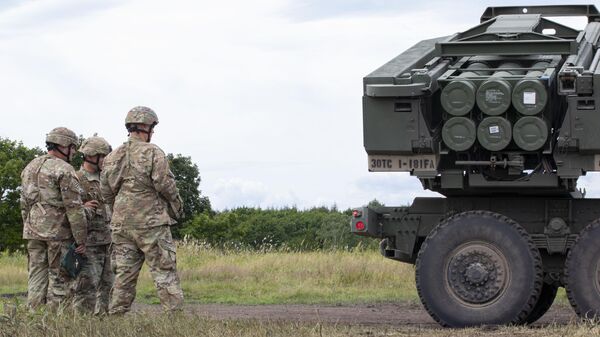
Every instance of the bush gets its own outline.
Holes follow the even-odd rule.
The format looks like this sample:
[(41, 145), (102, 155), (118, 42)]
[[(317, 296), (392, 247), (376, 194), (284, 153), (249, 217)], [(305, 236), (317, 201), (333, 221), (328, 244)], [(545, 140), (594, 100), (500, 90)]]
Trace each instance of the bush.
[(299, 210), (295, 208), (271, 209), (249, 208), (244, 207), (211, 214), (207, 212), (196, 216), (180, 230), (182, 234), (201, 240), (216, 246), (221, 246), (234, 243), (253, 248), (260, 248), (265, 245), (271, 245), (275, 247), (285, 246), (293, 250), (308, 250), (338, 248), (352, 248), (358, 245), (376, 245), (375, 240), (361, 238), (350, 233), (350, 211), (342, 212), (337, 210), (320, 207), (306, 210)]

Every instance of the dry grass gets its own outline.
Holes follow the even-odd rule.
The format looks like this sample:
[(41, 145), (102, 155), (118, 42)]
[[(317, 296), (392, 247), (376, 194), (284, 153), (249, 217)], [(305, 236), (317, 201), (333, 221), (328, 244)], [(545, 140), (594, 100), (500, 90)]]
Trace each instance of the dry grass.
[[(233, 249), (221, 250), (197, 243), (188, 242), (178, 245), (178, 266), (187, 303), (264, 304), (337, 304), (410, 301), (418, 302), (414, 281), (414, 270), (413, 266), (383, 258), (377, 251), (359, 249), (351, 252), (342, 250), (307, 252), (291, 252), (283, 250), (268, 249), (260, 251)], [(27, 289), (27, 275), (26, 256), (19, 254), (10, 256), (5, 253), (0, 255), (0, 295), (25, 293)], [(158, 303), (155, 289), (147, 269), (143, 268), (139, 283), (137, 300), (146, 303)], [(566, 297), (562, 288), (556, 301), (566, 304)]]
[[(226, 251), (218, 250), (202, 245), (188, 243), (179, 247), (178, 256), (178, 264), (184, 290), (188, 300), (206, 303), (259, 304), (292, 303), (350, 303), (376, 301), (416, 301), (416, 291), (414, 285), (414, 274), (412, 266), (396, 263), (382, 258), (376, 251), (357, 251), (353, 252), (341, 251), (302, 252), (268, 251)], [(152, 294), (153, 287), (148, 274), (144, 272), (142, 279), (144, 286), (141, 287), (143, 294)]]
[[(382, 258), (378, 252), (370, 250), (342, 251), (292, 252), (270, 249), (259, 251), (229, 249), (225, 250), (212, 248), (206, 245), (187, 242), (178, 246), (178, 267), (187, 302), (245, 304), (310, 303), (355, 303), (393, 301), (417, 301), (413, 267)], [(27, 286), (27, 275), (26, 256), (18, 254), (14, 255), (0, 254), (0, 295), (25, 293)], [(138, 287), (138, 300), (148, 303), (158, 303), (154, 286), (147, 269), (143, 268)]]
[(0, 295), (5, 294), (22, 293), (27, 291), (27, 259), (25, 255), (15, 254), (17, 255), (10, 255), (7, 253), (0, 253)]
[(255, 321), (251, 320), (211, 320), (204, 317), (188, 313), (165, 315), (153, 313), (143, 313), (133, 314), (122, 317), (86, 317), (66, 315), (52, 315), (42, 312), (32, 314), (25, 311), (23, 305), (5, 305), (4, 313), (0, 308), (0, 337), (13, 337), (38, 336), (57, 337), (76, 336), (97, 337), (170, 336), (245, 337), (298, 336), (317, 337), (328, 336), (335, 337), (348, 336), (352, 337), (405, 336), (429, 336), (433, 337), (450, 336), (462, 337), (473, 336), (513, 336), (556, 337), (560, 336), (579, 337), (600, 335), (600, 326), (595, 322), (585, 321), (564, 325), (552, 325), (542, 328), (516, 327), (492, 327), (461, 329), (425, 328), (416, 326), (382, 327), (312, 323)]

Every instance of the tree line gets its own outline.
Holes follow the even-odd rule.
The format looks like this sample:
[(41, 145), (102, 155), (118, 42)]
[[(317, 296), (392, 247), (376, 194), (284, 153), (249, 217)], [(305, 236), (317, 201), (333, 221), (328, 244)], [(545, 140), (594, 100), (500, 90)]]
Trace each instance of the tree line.
[(358, 245), (373, 244), (373, 240), (361, 238), (350, 233), (350, 226), (351, 210), (339, 211), (335, 208), (317, 207), (304, 210), (300, 210), (294, 207), (288, 207), (280, 209), (265, 209), (243, 207), (210, 214), (206, 212), (195, 216), (181, 227), (179, 234), (184, 235), (201, 240), (214, 246), (226, 247), (239, 245), (246, 248), (261, 249), (265, 247), (272, 248), (282, 247), (297, 251), (338, 248), (349, 249)]
[[(224, 211), (213, 211), (208, 196), (203, 196), (199, 188), (201, 180), (199, 169), (189, 156), (168, 154), (167, 156), (183, 200), (185, 213), (179, 224), (173, 228), (174, 236), (181, 239), (185, 237), (204, 242), (216, 247), (237, 246), (254, 249), (266, 247), (284, 247), (294, 250), (307, 250), (337, 248), (351, 248), (360, 245), (374, 245), (373, 240), (358, 237), (350, 233), (350, 225), (351, 209), (341, 211), (336, 208), (318, 207), (302, 210), (292, 207), (277, 209), (267, 209), (243, 207)], [(21, 239), (22, 231), (22, 222), (19, 205), (20, 189), (20, 174), (24, 167), (34, 158), (45, 153), (41, 148), (27, 148), (20, 142), (0, 137), (0, 251), (24, 249), (25, 241)], [(82, 157), (75, 157), (73, 164), (77, 170), (82, 162)], [(375, 199), (371, 204), (380, 205)]]

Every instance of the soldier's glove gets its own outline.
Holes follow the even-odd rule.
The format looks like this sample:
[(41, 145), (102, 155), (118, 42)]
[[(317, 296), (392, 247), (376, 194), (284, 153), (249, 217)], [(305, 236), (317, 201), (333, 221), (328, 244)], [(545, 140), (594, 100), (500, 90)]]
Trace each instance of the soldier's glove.
[(84, 266), (87, 261), (87, 257), (83, 255), (78, 253), (75, 250), (77, 246), (73, 242), (69, 247), (67, 252), (61, 261), (61, 269), (69, 276), (74, 279), (80, 272)]

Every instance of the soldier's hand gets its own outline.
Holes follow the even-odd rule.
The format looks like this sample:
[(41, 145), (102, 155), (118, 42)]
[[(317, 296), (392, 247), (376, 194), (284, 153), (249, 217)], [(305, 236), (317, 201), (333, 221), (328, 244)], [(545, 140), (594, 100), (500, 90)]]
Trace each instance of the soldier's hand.
[(86, 250), (86, 246), (83, 244), (76, 246), (75, 252), (82, 255), (85, 255)]
[(99, 202), (96, 200), (89, 200), (91, 201), (87, 201), (84, 205), (86, 207), (95, 209), (99, 206)]

